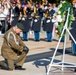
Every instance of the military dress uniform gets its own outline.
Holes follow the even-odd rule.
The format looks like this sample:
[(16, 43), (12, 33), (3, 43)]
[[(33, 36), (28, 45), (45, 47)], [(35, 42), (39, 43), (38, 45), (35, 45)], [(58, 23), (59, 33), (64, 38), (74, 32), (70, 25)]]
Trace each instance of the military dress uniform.
[[(45, 14), (45, 18), (43, 22), (43, 30), (46, 31), (47, 41), (50, 42), (52, 41), (52, 37), (53, 25), (52, 19), (53, 15), (55, 12), (52, 8), (49, 8), (50, 9), (46, 9)], [(48, 7), (52, 6), (50, 5), (48, 5)]]
[[(74, 21), (72, 22), (74, 23), (72, 23), (70, 31), (72, 35), (76, 42), (76, 20)], [(71, 45), (72, 43), (72, 50), (74, 55), (76, 55), (76, 45), (70, 36), (70, 40), (72, 40)]]
[(31, 19), (27, 18), (28, 17), (24, 18), (24, 16), (21, 21), (21, 23), (22, 23), (24, 27), (23, 36), (23, 41), (28, 41), (28, 33), (30, 29)]
[(73, 14), (76, 19), (76, 7), (73, 7)]
[[(24, 62), (26, 57), (26, 53), (23, 49), (23, 45), (24, 47), (25, 45), (22, 41), (19, 35), (18, 36), (12, 28), (10, 29), (6, 32), (4, 36), (4, 40), (1, 50), (1, 54), (4, 58), (5, 59), (8, 61), (8, 65), (11, 70), (15, 69), (14, 68), (14, 61), (17, 60), (17, 61), (16, 65), (21, 66), (22, 66)], [(19, 56), (19, 57), (18, 58), (18, 56)]]
[(47, 40), (48, 42), (52, 41), (52, 34), (53, 28), (53, 24), (50, 18), (51, 17), (46, 17), (48, 18), (45, 18), (43, 22), (43, 26), (42, 26), (44, 31), (46, 31)]
[(34, 32), (35, 41), (39, 41), (40, 39), (40, 34), (39, 33), (41, 29), (41, 18), (39, 16), (35, 16), (33, 20), (32, 29)]

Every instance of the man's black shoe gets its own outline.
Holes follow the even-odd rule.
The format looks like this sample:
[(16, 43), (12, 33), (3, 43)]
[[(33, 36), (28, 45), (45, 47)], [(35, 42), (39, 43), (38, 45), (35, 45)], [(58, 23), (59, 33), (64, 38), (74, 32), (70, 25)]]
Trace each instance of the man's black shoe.
[(26, 70), (26, 68), (22, 68), (22, 66), (17, 66), (16, 65), (15, 70)]
[(26, 39), (24, 39), (24, 41), (29, 41)]
[(76, 71), (76, 67), (74, 71), (75, 73)]
[(28, 39), (21, 39), (24, 41), (28, 41)]
[(0, 69), (12, 71), (14, 69), (11, 69), (2, 65), (0, 65)]
[(51, 40), (47, 40), (47, 42), (53, 42)]
[(39, 42), (41, 40), (36, 40), (34, 41)]

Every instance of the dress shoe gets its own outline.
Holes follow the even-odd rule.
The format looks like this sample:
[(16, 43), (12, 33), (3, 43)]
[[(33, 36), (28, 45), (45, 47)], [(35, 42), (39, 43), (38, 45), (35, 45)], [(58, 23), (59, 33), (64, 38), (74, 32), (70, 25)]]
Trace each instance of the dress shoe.
[(15, 66), (15, 70), (26, 70), (26, 68), (22, 68), (22, 66)]
[(23, 41), (29, 41), (27, 39), (23, 39)]
[(53, 42), (51, 40), (47, 40), (47, 42)]
[(11, 69), (2, 65), (0, 65), (0, 69), (11, 71), (14, 69)]
[(76, 71), (76, 67), (74, 71), (75, 73)]
[(8, 68), (5, 70), (12, 71), (13, 71), (13, 69)]
[(34, 41), (39, 42), (41, 40), (36, 40)]
[(4, 66), (3, 67), (0, 63), (0, 68), (1, 70)]
[(28, 41), (26, 38), (24, 41)]
[(64, 42), (64, 40), (61, 40), (61, 42)]

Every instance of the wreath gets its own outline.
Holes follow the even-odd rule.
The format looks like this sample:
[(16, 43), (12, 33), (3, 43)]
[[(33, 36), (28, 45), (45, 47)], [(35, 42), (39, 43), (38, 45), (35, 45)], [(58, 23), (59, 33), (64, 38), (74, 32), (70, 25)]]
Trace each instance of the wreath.
[[(69, 7), (70, 9), (68, 21), (68, 28), (71, 28), (72, 22), (74, 19), (73, 12), (73, 8), (71, 3), (67, 1), (62, 1), (62, 4), (61, 2), (59, 6), (58, 7), (59, 12), (58, 10), (58, 12), (54, 14), (52, 21), (52, 23), (53, 21), (55, 26), (56, 24), (56, 32), (58, 35), (60, 37), (65, 24), (67, 16), (68, 10)], [(64, 35), (65, 35), (65, 34), (64, 33)]]

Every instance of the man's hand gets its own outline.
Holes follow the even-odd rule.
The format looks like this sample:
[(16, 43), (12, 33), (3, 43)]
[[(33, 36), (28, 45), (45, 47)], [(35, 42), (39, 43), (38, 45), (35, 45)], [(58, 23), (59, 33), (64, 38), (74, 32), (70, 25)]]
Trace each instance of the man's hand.
[(29, 48), (26, 46), (24, 46), (23, 49), (23, 51), (27, 52), (26, 53), (26, 55), (29, 51)]

